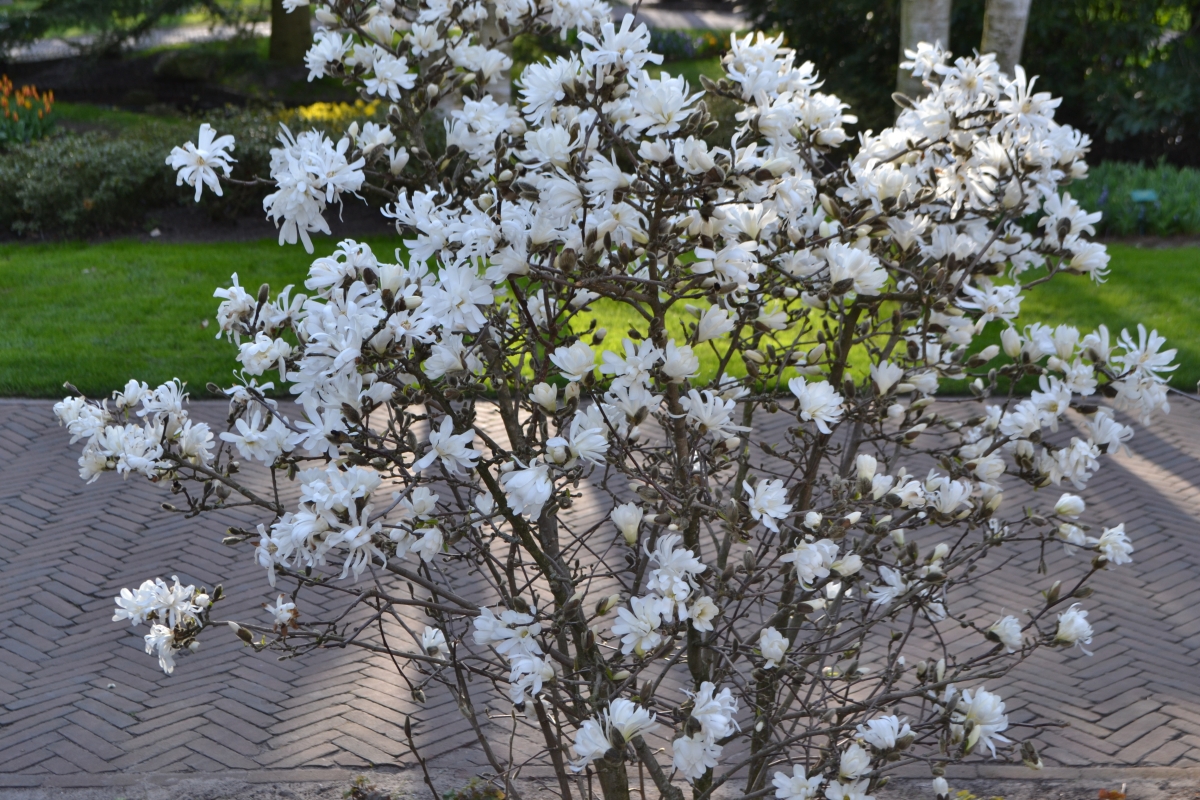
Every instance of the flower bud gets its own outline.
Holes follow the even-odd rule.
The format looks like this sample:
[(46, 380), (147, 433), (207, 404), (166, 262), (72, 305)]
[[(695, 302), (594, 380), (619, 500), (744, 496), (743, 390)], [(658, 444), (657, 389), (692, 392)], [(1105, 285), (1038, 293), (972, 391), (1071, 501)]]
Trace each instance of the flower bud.
[(1086, 506), (1082, 498), (1073, 494), (1065, 493), (1060, 497), (1055, 506), (1055, 513), (1064, 516), (1076, 519), (1084, 512)]
[(626, 543), (631, 546), (636, 544), (638, 536), (638, 530), (644, 516), (643, 510), (633, 503), (627, 503), (614, 507), (610, 515), (614, 524), (621, 533)]
[(620, 603), (621, 599), (620, 594), (613, 594), (600, 602), (597, 607), (597, 615), (602, 616), (608, 613)]
[(557, 389), (549, 384), (543, 382), (538, 384), (533, 387), (530, 393), (530, 399), (546, 410), (552, 413), (557, 410)]
[(1005, 354), (1014, 360), (1018, 359), (1021, 353), (1022, 345), (1021, 337), (1018, 331), (1014, 328), (1010, 327), (1001, 332), (1001, 341)]

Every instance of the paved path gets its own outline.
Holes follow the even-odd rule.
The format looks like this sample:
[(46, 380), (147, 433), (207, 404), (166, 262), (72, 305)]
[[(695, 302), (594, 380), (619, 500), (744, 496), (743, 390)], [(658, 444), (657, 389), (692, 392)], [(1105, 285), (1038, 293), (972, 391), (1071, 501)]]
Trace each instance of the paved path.
[[(247, 652), (233, 636), (208, 635), (201, 651), (171, 677), (163, 676), (133, 630), (109, 621), (118, 589), (157, 574), (211, 586), (221, 577), (233, 596), (223, 616), (260, 617), (265, 596), (261, 572), (244, 555), (218, 543), (230, 519), (183, 520), (159, 509), (168, 494), (140, 478), (123, 482), (113, 474), (86, 486), (75, 477), (76, 448), (54, 421), (46, 401), (0, 401), (0, 787), (81, 786), (122, 783), (164, 773), (272, 775), (303, 767), (359, 769), (382, 765), (412, 765), (399, 726), (412, 713), (422, 751), (436, 754), (435, 763), (469, 771), (482, 764), (463, 719), (447, 696), (432, 696), (425, 707), (416, 706), (384, 660), (335, 650), (292, 662)], [(1087, 493), (1091, 507), (1108, 518), (1125, 520), (1137, 547), (1134, 564), (1103, 574), (1096, 583), (1094, 659), (1061, 652), (1043, 652), (1010, 678), (1006, 694), (1016, 722), (1030, 705), (1071, 726), (1044, 736), (1046, 764), (1064, 767), (1200, 767), (1200, 454), (1200, 406), (1179, 401), (1175, 414), (1151, 431), (1138, 431), (1132, 454), (1109, 461)], [(1015, 610), (1029, 604), (1038, 587), (1011, 578), (1033, 575), (1033, 564), (1021, 562), (989, 579), (987, 593)], [(215, 422), (223, 416), (223, 404), (193, 403), (193, 415)]]
[[(638, 21), (659, 29), (684, 29), (741, 30), (745, 25), (744, 16), (727, 10), (697, 9), (658, 6), (646, 2), (639, 10)], [(135, 41), (130, 49), (140, 51), (163, 47), (227, 40), (247, 33), (247, 29), (226, 25), (193, 24), (173, 27), (155, 28)], [(16, 63), (29, 63), (55, 60), (77, 56), (95, 40), (90, 34), (66, 37), (52, 37), (13, 48), (7, 54), (7, 60)], [(248, 26), (249, 34), (258, 37), (270, 37), (270, 22), (259, 22)], [(614, 16), (618, 17), (628, 11), (629, 6), (614, 3)]]

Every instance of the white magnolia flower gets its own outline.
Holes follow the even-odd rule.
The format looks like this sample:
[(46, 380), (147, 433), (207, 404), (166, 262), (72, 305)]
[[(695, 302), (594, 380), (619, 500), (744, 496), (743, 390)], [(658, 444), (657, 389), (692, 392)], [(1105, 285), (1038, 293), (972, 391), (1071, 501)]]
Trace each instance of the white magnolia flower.
[(1055, 506), (1055, 513), (1074, 519), (1078, 519), (1083, 513), (1085, 509), (1085, 502), (1078, 496), (1071, 494), (1063, 494), (1057, 502)]
[(711, 306), (703, 312), (699, 320), (696, 337), (699, 344), (719, 337), (734, 330), (735, 323), (729, 312), (717, 306)]
[(554, 485), (549, 476), (548, 467), (544, 464), (535, 464), (527, 468), (515, 469), (501, 476), (500, 484), (509, 505), (515, 513), (535, 518), (540, 516), (543, 506), (550, 498), (554, 489)]
[(535, 404), (552, 413), (557, 410), (558, 398), (557, 388), (547, 383), (542, 382), (533, 386), (530, 392), (530, 398)]
[(1002, 618), (988, 628), (988, 632), (1011, 653), (1018, 651), (1023, 647), (1023, 638), (1021, 626), (1016, 617), (1010, 615)]
[(1130, 554), (1134, 549), (1124, 529), (1124, 522), (1113, 528), (1106, 528), (1096, 542), (1096, 548), (1109, 564), (1120, 565), (1131, 562)]
[(688, 611), (688, 617), (693, 628), (700, 632), (708, 632), (713, 630), (713, 620), (720, 614), (720, 609), (710, 597), (702, 596), (696, 600)]
[(830, 280), (834, 287), (841, 285), (846, 287), (841, 291), (852, 291), (858, 294), (873, 296), (877, 295), (889, 276), (878, 260), (867, 252), (841, 243), (836, 243), (827, 248), (826, 257), (830, 267)]
[(450, 416), (445, 416), (438, 428), (432, 429), (429, 436), (429, 448), (425, 455), (413, 464), (413, 471), (425, 469), (439, 459), (448, 471), (454, 475), (462, 474), (463, 470), (469, 470), (474, 467), (474, 463), (479, 457), (479, 453), (471, 448), (475, 433), (470, 430), (460, 434), (453, 434), (454, 423)]
[(711, 433), (724, 439), (750, 429), (734, 423), (732, 417), (737, 407), (735, 401), (725, 399), (709, 390), (698, 391), (692, 388), (687, 395), (679, 398), (679, 404), (684, 409), (688, 421), (698, 427), (701, 433)]
[(868, 794), (869, 781), (855, 781), (850, 783), (840, 782), (833, 782), (826, 787), (825, 796), (826, 800), (874, 800), (873, 796)]
[(684, 345), (676, 345), (675, 340), (669, 340), (665, 349), (661, 371), (673, 382), (679, 382), (694, 377), (699, 373), (700, 367), (699, 359), (694, 354), (691, 347)]
[(702, 777), (710, 769), (717, 767), (722, 747), (700, 733), (691, 737), (679, 737), (672, 742), (672, 764), (690, 783)]
[(793, 506), (785, 502), (787, 493), (783, 486), (783, 480), (765, 480), (752, 487), (748, 482), (744, 482), (743, 487), (747, 493), (747, 503), (751, 516), (756, 520), (761, 521), (764, 526), (777, 533), (779, 529), (776, 521), (786, 518)]
[(168, 675), (173, 673), (175, 666), (174, 656), (177, 650), (172, 629), (160, 624), (156, 624), (151, 627), (151, 632), (145, 635), (145, 653), (157, 655), (160, 667)]
[(639, 657), (660, 646), (663, 637), (659, 632), (662, 622), (659, 606), (655, 598), (634, 597), (630, 599), (630, 609), (621, 608), (617, 610), (618, 618), (612, 627), (612, 634), (622, 638), (622, 654), (636, 653)]
[[(1008, 717), (1004, 714), (1005, 704), (999, 696), (981, 687), (973, 692), (969, 690), (962, 693), (951, 718), (951, 730), (955, 741), (961, 741), (967, 735), (967, 747), (973, 750), (978, 744), (986, 747), (995, 758), (995, 742), (1010, 743), (1009, 739), (1000, 734), (1008, 728)], [(946, 692), (946, 706), (955, 697), (956, 691), (951, 685)], [(970, 734), (964, 733), (967, 727), (971, 728)]]
[(828, 577), (838, 554), (838, 545), (827, 538), (811, 542), (802, 541), (790, 552), (783, 555), (779, 561), (786, 563), (794, 563), (798, 580), (804, 586), (809, 587), (818, 580)]
[(806, 777), (805, 767), (797, 764), (793, 766), (793, 774), (789, 776), (786, 772), (774, 772), (772, 784), (776, 787), (775, 796), (779, 800), (812, 800), (817, 797), (824, 779), (820, 774), (810, 777)]
[(767, 627), (760, 632), (759, 643), (759, 649), (765, 661), (764, 669), (772, 669), (782, 663), (786, 658), (788, 647), (788, 641), (780, 632), (773, 627)]
[(592, 719), (586, 719), (576, 733), (571, 749), (576, 758), (571, 763), (571, 769), (575, 772), (580, 772), (593, 761), (604, 756), (611, 747), (608, 737), (602, 723)]
[(841, 406), (843, 399), (826, 380), (810, 384), (802, 376), (790, 379), (787, 386), (798, 401), (800, 420), (814, 422), (819, 431), (824, 434), (831, 433), (830, 425), (838, 423), (843, 413)]
[(905, 740), (913, 736), (913, 732), (905, 719), (892, 715), (875, 718), (857, 726), (856, 730), (858, 739), (881, 752), (892, 750)]
[(199, 202), (204, 186), (208, 186), (218, 197), (223, 195), (218, 170), (229, 178), (234, 160), (227, 151), (234, 149), (234, 137), (230, 135), (217, 136), (215, 131), (207, 122), (200, 125), (196, 143), (188, 142), (182, 147), (174, 147), (166, 161), (171, 168), (177, 170), (177, 185), (186, 184), (195, 188), (195, 201)]
[(440, 656), (447, 652), (447, 641), (444, 633), (440, 630), (427, 625), (421, 636), (421, 647), (424, 652), (431, 656)]
[(655, 723), (656, 716), (638, 704), (623, 698), (617, 698), (612, 701), (604, 713), (605, 725), (607, 729), (620, 735), (620, 741), (629, 742), (634, 738), (650, 732), (659, 726)]
[(740, 730), (735, 720), (738, 704), (737, 700), (727, 687), (717, 693), (715, 684), (707, 681), (702, 682), (697, 693), (685, 692), (693, 701), (691, 717), (700, 723), (702, 735), (711, 742), (732, 735), (735, 730)]
[(275, 624), (279, 626), (285, 626), (290, 624), (297, 616), (296, 607), (295, 603), (287, 601), (286, 597), (280, 593), (274, 605), (265, 606), (266, 610), (271, 616)]
[(844, 781), (853, 781), (863, 776), (872, 769), (870, 753), (856, 743), (852, 742), (840, 758), (839, 767), (839, 778)]
[(1084, 647), (1092, 642), (1093, 630), (1087, 620), (1088, 612), (1082, 608), (1077, 602), (1065, 611), (1059, 614), (1055, 636), (1055, 642), (1068, 646), (1077, 645), (1087, 656), (1093, 654)]
[(564, 377), (569, 381), (574, 382), (582, 380), (593, 372), (595, 364), (595, 355), (591, 348), (582, 341), (576, 341), (569, 347), (558, 347), (548, 358), (558, 367)]

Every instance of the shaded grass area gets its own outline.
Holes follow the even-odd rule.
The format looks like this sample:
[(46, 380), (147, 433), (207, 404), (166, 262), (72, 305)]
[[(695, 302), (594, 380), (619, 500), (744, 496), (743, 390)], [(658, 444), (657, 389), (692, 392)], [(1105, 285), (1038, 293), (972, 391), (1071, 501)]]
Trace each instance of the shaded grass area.
[[(177, 377), (187, 381), (195, 396), (203, 396), (206, 381), (229, 384), (235, 364), (233, 346), (216, 340), (214, 288), (227, 285), (233, 272), (251, 293), (264, 281), (276, 292), (288, 283), (302, 285), (310, 260), (299, 247), (279, 247), (273, 239), (250, 243), (178, 244), (124, 240), (101, 244), (0, 245), (0, 396), (60, 397), (67, 379), (92, 397), (107, 394), (133, 376), (153, 384)], [(1193, 391), (1200, 376), (1200, 248), (1154, 250), (1112, 245), (1112, 273), (1108, 283), (1097, 287), (1085, 278), (1064, 275), (1029, 292), (1020, 322), (1072, 323), (1087, 331), (1105, 322), (1116, 335), (1123, 326), (1133, 330), (1139, 321), (1167, 335), (1181, 365), (1172, 384)], [(631, 309), (608, 302), (594, 305), (596, 321), (610, 331), (603, 347), (619, 351), (625, 331), (639, 321)], [(381, 259), (390, 259), (400, 240), (396, 237), (366, 238)], [(719, 362), (712, 348), (697, 347), (704, 375), (711, 375)], [(671, 334), (681, 339), (688, 318), (681, 312), (667, 321)], [(998, 341), (999, 326), (993, 324), (979, 342)], [(745, 374), (739, 361), (728, 369), (733, 374)], [(317, 249), (325, 253), (332, 248), (323, 241)]]

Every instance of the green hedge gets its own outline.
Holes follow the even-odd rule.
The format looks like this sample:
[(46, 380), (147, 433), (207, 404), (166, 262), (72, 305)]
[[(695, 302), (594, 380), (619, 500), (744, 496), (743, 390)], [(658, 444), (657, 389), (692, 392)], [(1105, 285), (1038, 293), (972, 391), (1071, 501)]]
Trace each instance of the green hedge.
[[(148, 213), (154, 210), (193, 202), (193, 193), (185, 187), (176, 187), (174, 172), (164, 163), (172, 148), (196, 137), (199, 121), (175, 118), (157, 119), (148, 116), (142, 123), (113, 132), (93, 131), (78, 133), (62, 131), (50, 138), (6, 148), (0, 158), (0, 231), (23, 237), (77, 237), (130, 230), (140, 226)], [(221, 133), (232, 133), (236, 138), (237, 176), (268, 175), (269, 149), (276, 145), (279, 117), (278, 113), (233, 111), (206, 116)], [(261, 210), (262, 190), (228, 186), (220, 199), (206, 190), (200, 205), (215, 217), (235, 217)]]
[[(1106, 236), (1130, 236), (1142, 233), (1158, 236), (1200, 234), (1200, 170), (1176, 167), (1163, 163), (1150, 167), (1124, 162), (1105, 162), (1093, 166), (1086, 181), (1071, 185), (1068, 190), (1086, 209), (1102, 211), (1103, 217), (1097, 232)], [(1131, 192), (1151, 189), (1157, 194), (1158, 202), (1143, 204), (1144, 223), (1139, 226), (1139, 204), (1133, 201)]]

